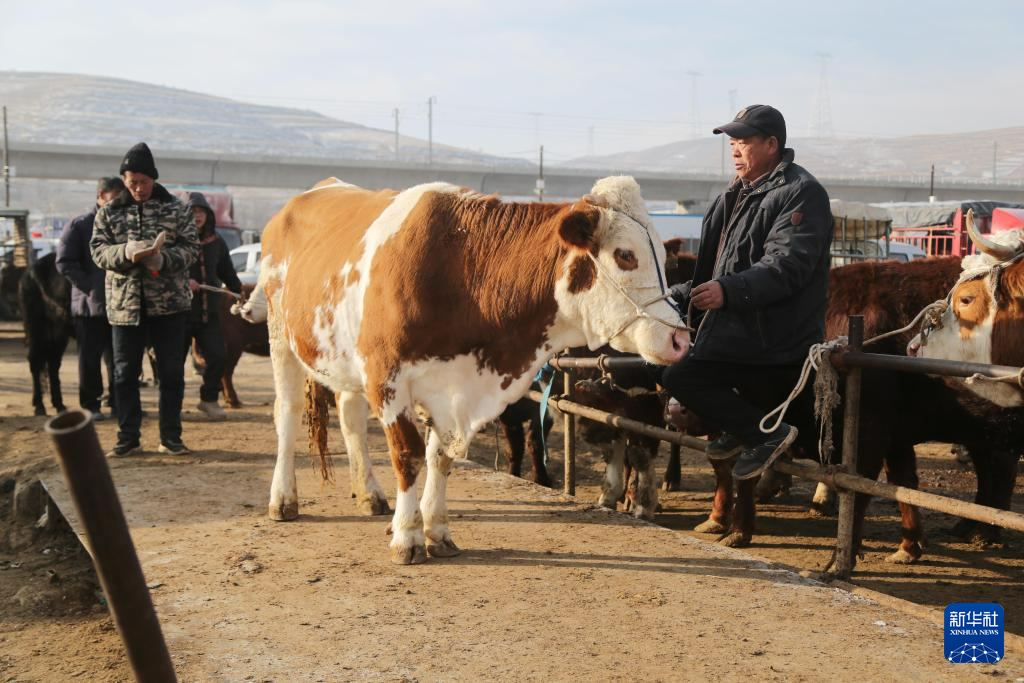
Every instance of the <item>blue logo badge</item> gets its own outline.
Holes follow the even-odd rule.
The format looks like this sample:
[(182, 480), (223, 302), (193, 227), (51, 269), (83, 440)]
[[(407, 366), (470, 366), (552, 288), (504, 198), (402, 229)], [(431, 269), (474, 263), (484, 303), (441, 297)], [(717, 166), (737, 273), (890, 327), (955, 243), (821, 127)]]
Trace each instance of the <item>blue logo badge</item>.
[(953, 603), (946, 607), (944, 616), (945, 632), (944, 643), (946, 660), (953, 663), (997, 663), (1004, 657), (1004, 612), (1002, 607), (995, 603)]

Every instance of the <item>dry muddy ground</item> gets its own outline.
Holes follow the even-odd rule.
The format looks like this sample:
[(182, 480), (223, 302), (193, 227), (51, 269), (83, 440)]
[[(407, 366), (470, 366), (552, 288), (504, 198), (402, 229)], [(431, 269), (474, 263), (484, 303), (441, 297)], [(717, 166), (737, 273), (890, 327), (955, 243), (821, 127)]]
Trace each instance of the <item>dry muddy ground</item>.
[[(384, 519), (357, 516), (348, 496), (343, 446), (331, 431), (339, 472), (337, 485), (320, 486), (307, 462), (299, 467), (301, 518), (286, 526), (266, 521), (265, 506), (275, 444), (270, 405), (273, 393), (268, 360), (245, 356), (235, 378), (244, 406), (225, 423), (208, 422), (195, 411), (197, 382), (188, 369), (184, 439), (197, 453), (179, 458), (156, 455), (155, 419), (143, 425), (144, 455), (111, 463), (181, 680), (523, 680), (589, 677), (599, 680), (822, 680), (963, 680), (994, 673), (1024, 681), (1024, 666), (1014, 654), (994, 668), (964, 669), (941, 661), (941, 630), (926, 622), (759, 562), (759, 557), (796, 569), (818, 569), (831, 553), (836, 521), (806, 516), (811, 484), (797, 481), (788, 499), (761, 506), (751, 554), (715, 547), (713, 538), (688, 531), (706, 517), (713, 476), (701, 453), (684, 451), (683, 493), (664, 493), (657, 523), (681, 534), (633, 521), (625, 515), (593, 510), (604, 465), (595, 449), (580, 443), (577, 501), (488, 471), (495, 459), (494, 433), (481, 434), (470, 455), (479, 466), (460, 466), (452, 476), (449, 495), (456, 541), (467, 550), (462, 557), (411, 568), (388, 564)], [(60, 479), (41, 419), (31, 415), (28, 374), (19, 329), (0, 325), (0, 681), (130, 680), (130, 671), (87, 555), (56, 515), (43, 529), (12, 515), (13, 486), (40, 477), (60, 490)], [(898, 567), (882, 561), (899, 539), (897, 506), (880, 500), (869, 509), (866, 552), (854, 583), (938, 609), (950, 602), (1000, 602), (1011, 632), (1024, 633), (1021, 538), (1009, 532), (1005, 548), (982, 549), (960, 542), (944, 531), (955, 521), (943, 514), (924, 514), (930, 543), (920, 564)], [(971, 498), (975, 480), (938, 443), (919, 448), (922, 487), (938, 493)], [(377, 473), (390, 496), (394, 490), (380, 429), (370, 426)], [(73, 343), (62, 371), (67, 404), (77, 403)], [(561, 437), (552, 433), (551, 470), (561, 485)], [(27, 519), (46, 508), (30, 494), (21, 497)], [(112, 444), (115, 426), (98, 423), (101, 444)], [(143, 405), (155, 416), (156, 390), (144, 388)]]

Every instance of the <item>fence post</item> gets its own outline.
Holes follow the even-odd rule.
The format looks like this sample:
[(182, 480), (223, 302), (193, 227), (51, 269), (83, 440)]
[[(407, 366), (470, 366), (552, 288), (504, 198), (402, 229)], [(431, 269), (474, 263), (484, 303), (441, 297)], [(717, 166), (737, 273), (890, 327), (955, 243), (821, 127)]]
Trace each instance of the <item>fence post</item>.
[[(576, 473), (575, 469), (576, 461), (575, 424), (576, 416), (570, 413), (563, 411), (564, 449), (564, 494), (575, 496)], [(563, 396), (570, 397), (573, 386), (573, 371), (569, 369), (563, 369)]]
[[(842, 456), (842, 465), (845, 471), (851, 474), (857, 474), (858, 442), (860, 417), (861, 367), (849, 368), (845, 384)], [(853, 568), (854, 554), (854, 522), (855, 492), (841, 488), (838, 493), (839, 503), (835, 564), (833, 572), (837, 578), (848, 578)], [(848, 318), (848, 333), (849, 351), (862, 351), (864, 320), (862, 315), (855, 315)]]
[(129, 663), (137, 681), (145, 683), (172, 683), (177, 680), (174, 669), (103, 451), (100, 446), (90, 414), (84, 411), (68, 411), (50, 420), (46, 425), (46, 430), (53, 440), (68, 489), (85, 530), (95, 567), (119, 632), (125, 645)]

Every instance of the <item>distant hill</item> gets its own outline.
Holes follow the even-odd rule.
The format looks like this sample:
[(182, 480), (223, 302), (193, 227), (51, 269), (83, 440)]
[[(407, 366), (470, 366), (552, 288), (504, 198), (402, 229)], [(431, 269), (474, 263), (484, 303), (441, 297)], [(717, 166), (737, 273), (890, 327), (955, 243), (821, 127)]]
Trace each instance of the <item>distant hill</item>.
[[(143, 139), (156, 149), (234, 154), (390, 161), (394, 159), (394, 131), (372, 128), (340, 120), (307, 110), (256, 105), (169, 87), (105, 77), (68, 74), (0, 71), (0, 103), (8, 107), (9, 133), (12, 143), (22, 142), (127, 147)], [(434, 142), (433, 158), (437, 163), (512, 166), (531, 165), (524, 161), (484, 154)], [(428, 142), (417, 138), (402, 136), (400, 140), (401, 161), (426, 163)]]
[[(867, 177), (927, 175), (934, 163), (937, 178), (991, 179), (993, 174), (993, 143), (997, 143), (995, 177), (999, 180), (1024, 180), (1024, 127), (956, 134), (911, 136), (894, 138), (859, 138), (853, 139), (793, 138), (786, 145), (795, 149), (797, 162), (821, 178), (846, 176)], [(722, 141), (716, 136), (703, 139), (676, 142), (651, 148), (603, 156), (585, 157), (565, 162), (563, 166), (617, 170), (643, 170), (667, 172), (720, 173), (722, 166)], [(731, 175), (732, 165), (726, 147), (725, 169)]]

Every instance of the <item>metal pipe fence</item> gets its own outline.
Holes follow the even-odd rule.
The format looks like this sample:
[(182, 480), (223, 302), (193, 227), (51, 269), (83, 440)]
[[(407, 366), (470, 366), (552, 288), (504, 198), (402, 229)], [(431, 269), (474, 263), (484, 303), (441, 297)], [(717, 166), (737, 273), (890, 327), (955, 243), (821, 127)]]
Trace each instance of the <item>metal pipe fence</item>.
[[(849, 577), (853, 563), (853, 510), (855, 493), (866, 494), (1013, 530), (1024, 532), (1024, 515), (957, 499), (876, 481), (856, 474), (860, 412), (860, 369), (878, 369), (956, 377), (982, 376), (1018, 383), (1024, 375), (1024, 368), (935, 359), (926, 359), (868, 353), (859, 350), (863, 335), (863, 316), (850, 316), (850, 345), (847, 350), (834, 353), (830, 362), (847, 373), (844, 407), (843, 464), (839, 467), (821, 467), (813, 464), (779, 460), (771, 467), (776, 471), (831, 485), (840, 491), (840, 508), (837, 526), (837, 554), (833, 575), (839, 578)], [(567, 430), (576, 424), (569, 416), (579, 416), (673, 444), (704, 451), (707, 442), (682, 433), (654, 426), (576, 403), (564, 397), (554, 396), (548, 399), (549, 404), (563, 413)], [(560, 356), (552, 359), (549, 365), (565, 373), (563, 384), (566, 397), (571, 393), (573, 371), (577, 369), (599, 369), (603, 371), (641, 366), (647, 362), (636, 356), (602, 356), (591, 358)], [(575, 439), (565, 436), (565, 493), (575, 495)], [(544, 399), (542, 392), (530, 391), (527, 396), (538, 403)]]

